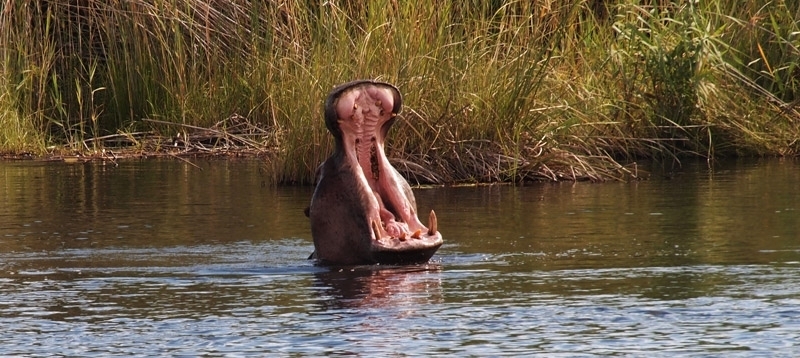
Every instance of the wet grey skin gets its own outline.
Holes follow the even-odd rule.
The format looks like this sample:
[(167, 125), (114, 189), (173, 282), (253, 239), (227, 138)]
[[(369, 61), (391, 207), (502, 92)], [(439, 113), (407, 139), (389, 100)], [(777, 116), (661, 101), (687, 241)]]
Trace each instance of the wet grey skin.
[(442, 244), (442, 237), (437, 228), (437, 220), (434, 211), (430, 212), (427, 226), (419, 221), (414, 195), (408, 183), (389, 162), (384, 152), (384, 144), (387, 133), (402, 108), (402, 98), (398, 89), (391, 84), (367, 80), (346, 83), (334, 88), (327, 98), (324, 113), (326, 126), (335, 139), (335, 152), (317, 169), (316, 186), (308, 212), (315, 249), (312, 258), (325, 265), (391, 264), (426, 263)]

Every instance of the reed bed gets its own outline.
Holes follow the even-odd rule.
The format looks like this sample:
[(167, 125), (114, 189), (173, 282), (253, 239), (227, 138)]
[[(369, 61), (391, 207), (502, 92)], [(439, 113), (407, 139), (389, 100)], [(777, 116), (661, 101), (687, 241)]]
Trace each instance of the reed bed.
[(334, 85), (361, 77), (396, 83), (404, 95), (405, 109), (390, 135), (387, 151), (395, 165), (412, 181), (436, 183), (548, 180), (622, 180), (639, 177), (635, 162), (641, 158), (677, 161), (688, 156), (797, 155), (800, 151), (800, 68), (800, 3), (785, 1), (768, 2), (568, 1), (445, 1), (422, 5), (399, 1), (283, 1), (109, 0), (35, 1), (5, 0), (0, 15), (0, 152), (42, 156), (108, 153), (163, 151), (175, 154), (175, 138), (206, 135), (208, 140), (188, 140), (205, 148), (181, 147), (178, 154), (218, 151), (263, 154), (277, 182), (309, 183), (318, 164), (330, 154), (332, 143), (321, 118), (322, 101)]

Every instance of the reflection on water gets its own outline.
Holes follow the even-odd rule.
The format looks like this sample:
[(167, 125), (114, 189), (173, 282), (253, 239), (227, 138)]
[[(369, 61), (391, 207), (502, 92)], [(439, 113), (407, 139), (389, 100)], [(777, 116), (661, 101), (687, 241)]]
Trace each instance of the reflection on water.
[(800, 352), (800, 190), (800, 167), (789, 159), (724, 163), (711, 170), (702, 165), (688, 165), (664, 178), (628, 183), (571, 183), (419, 189), (416, 194), (421, 213), (435, 208), (446, 243), (429, 264), (409, 266), (318, 267), (306, 259), (312, 248), (307, 220), (302, 213), (311, 196), (311, 187), (271, 187), (258, 161), (198, 161), (199, 168), (177, 161), (122, 162), (119, 167), (95, 164), (0, 163), (0, 354), (13, 356), (248, 355), (442, 355), (515, 356), (533, 353), (548, 355), (717, 356), (797, 356)]
[(411, 307), (435, 303), (441, 303), (442, 299), (440, 277), (441, 266), (433, 264), (393, 267), (386, 268), (374, 267), (332, 268), (314, 273), (316, 280), (315, 286), (332, 299), (324, 301), (323, 308), (370, 308)]

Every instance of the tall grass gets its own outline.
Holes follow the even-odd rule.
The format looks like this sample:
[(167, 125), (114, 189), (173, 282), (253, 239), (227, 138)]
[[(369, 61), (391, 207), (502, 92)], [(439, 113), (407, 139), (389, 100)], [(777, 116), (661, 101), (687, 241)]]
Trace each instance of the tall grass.
[(405, 112), (390, 136), (388, 151), (396, 165), (414, 180), (440, 182), (579, 178), (600, 179), (636, 174), (624, 164), (643, 157), (677, 159), (687, 155), (795, 155), (800, 151), (798, 121), (800, 4), (774, 1), (760, 6), (732, 1), (711, 2), (565, 1), (447, 1), (423, 5), (402, 1), (275, 1), (271, 2), (174, 0), (38, 1), (6, 0), (0, 14), (0, 151), (30, 151), (44, 155), (50, 146), (86, 151), (99, 149), (100, 142), (87, 140), (112, 133), (152, 130), (168, 134), (180, 127), (160, 125), (161, 121), (205, 127), (236, 114), (270, 129), (275, 134), (263, 140), (279, 150), (269, 160), (278, 181), (309, 182), (317, 165), (329, 154), (332, 145), (321, 118), (321, 103), (333, 85), (358, 78), (374, 78), (398, 84), (405, 97)]

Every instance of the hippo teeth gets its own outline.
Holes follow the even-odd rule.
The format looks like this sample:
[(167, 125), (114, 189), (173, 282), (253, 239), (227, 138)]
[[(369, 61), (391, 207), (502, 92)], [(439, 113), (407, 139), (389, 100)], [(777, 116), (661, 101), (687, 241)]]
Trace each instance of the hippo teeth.
[(434, 211), (432, 209), (429, 216), (428, 231), (428, 235), (434, 235), (437, 231), (438, 230), (437, 219)]
[(379, 240), (381, 239), (380, 228), (379, 228), (377, 223), (373, 220), (371, 222), (372, 229), (374, 233), (375, 239), (375, 240)]

